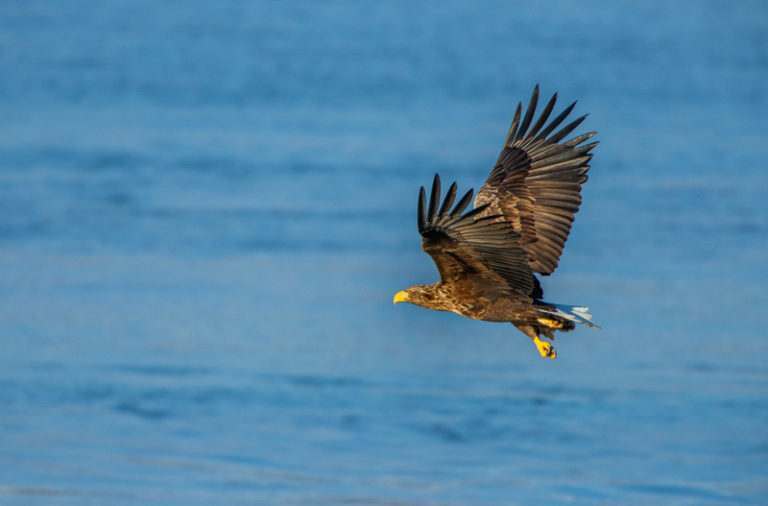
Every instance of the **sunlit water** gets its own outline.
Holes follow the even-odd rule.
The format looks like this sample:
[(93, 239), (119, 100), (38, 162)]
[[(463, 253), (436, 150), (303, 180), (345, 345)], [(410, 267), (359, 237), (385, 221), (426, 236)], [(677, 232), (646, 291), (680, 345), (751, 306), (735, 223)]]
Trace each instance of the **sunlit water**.
[[(654, 504), (759, 504), (768, 502), (768, 340), (766, 336), (768, 221), (768, 123), (768, 10), (763, 2), (654, 3), (626, 8), (607, 2), (529, 4), (452, 2), (83, 2), (3, 2), (0, 17), (0, 504)], [(421, 249), (415, 223), (416, 193), (436, 172), (466, 188), (481, 185), (500, 147), (517, 100), (526, 100), (538, 81), (545, 96), (559, 90), (563, 105), (579, 98), (576, 114), (591, 113), (583, 129), (598, 129), (600, 139), (582, 206), (558, 271), (543, 282), (548, 301), (589, 305), (602, 331), (583, 328), (557, 338), (558, 360), (542, 360), (529, 340), (509, 325), (482, 323), (391, 302), (394, 292), (438, 275)]]

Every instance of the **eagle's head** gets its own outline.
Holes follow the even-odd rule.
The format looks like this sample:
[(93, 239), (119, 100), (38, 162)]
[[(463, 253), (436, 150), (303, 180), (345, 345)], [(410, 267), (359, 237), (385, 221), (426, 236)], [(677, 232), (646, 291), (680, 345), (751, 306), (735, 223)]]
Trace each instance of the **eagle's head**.
[(415, 285), (396, 293), (393, 300), (394, 303), (407, 302), (419, 306), (431, 309), (443, 309), (441, 304), (442, 300), (441, 294), (435, 288), (435, 284), (431, 285)]

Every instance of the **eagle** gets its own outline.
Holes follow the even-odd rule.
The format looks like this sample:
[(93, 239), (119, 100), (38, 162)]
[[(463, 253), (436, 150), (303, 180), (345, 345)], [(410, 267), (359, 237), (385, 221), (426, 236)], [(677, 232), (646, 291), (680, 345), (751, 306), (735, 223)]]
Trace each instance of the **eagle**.
[(454, 205), (458, 186), (453, 182), (441, 203), (441, 183), (439, 174), (435, 175), (428, 204), (424, 187), (419, 191), (417, 221), (423, 250), (431, 256), (440, 274), (440, 281), (432, 284), (412, 286), (395, 294), (394, 303), (407, 302), (433, 310), (448, 311), (473, 319), (496, 322), (509, 322), (532, 340), (543, 357), (556, 358), (556, 349), (541, 336), (554, 341), (554, 331), (566, 332), (575, 329), (575, 322), (597, 329), (587, 307), (556, 304), (542, 300), (543, 290), (535, 274), (550, 275), (556, 268), (573, 221), (581, 203), (581, 185), (586, 182), (593, 149), (599, 142), (585, 143), (597, 134), (594, 130), (562, 141), (583, 122), (587, 114), (561, 126), (575, 106), (575, 101), (547, 124), (557, 99), (556, 92), (534, 122), (540, 87), (536, 84), (524, 117), (519, 103), (502, 150), (486, 181), (477, 193), (472, 209), (465, 212), (473, 197), (472, 188)]

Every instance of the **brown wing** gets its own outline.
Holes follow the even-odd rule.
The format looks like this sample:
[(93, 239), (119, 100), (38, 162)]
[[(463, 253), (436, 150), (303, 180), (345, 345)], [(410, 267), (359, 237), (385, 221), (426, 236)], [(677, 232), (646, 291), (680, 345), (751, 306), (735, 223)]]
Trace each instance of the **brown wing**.
[(452, 184), (439, 210), (440, 188), (440, 175), (436, 175), (433, 183), (430, 201), (427, 209), (425, 189), (420, 189), (418, 213), (418, 229), (423, 238), (422, 247), (432, 258), (440, 273), (442, 282), (449, 283), (460, 281), (496, 286), (497, 290), (523, 297), (529, 297), (534, 287), (533, 274), (528, 264), (526, 255), (519, 243), (520, 236), (506, 222), (498, 220), (498, 216), (477, 217), (485, 210), (485, 205), (461, 215), (471, 200), (473, 191), (469, 191), (451, 211), (456, 194), (456, 183)]
[(487, 180), (478, 193), (474, 203), (475, 207), (486, 206), (479, 216), (501, 215), (503, 220), (511, 222), (514, 228), (521, 236), (521, 246), (526, 251), (532, 272), (549, 275), (557, 266), (572, 223), (581, 203), (581, 184), (587, 180), (588, 162), (594, 156), (590, 152), (598, 143), (580, 144), (594, 136), (596, 132), (585, 133), (564, 142), (560, 141), (573, 131), (587, 116), (582, 116), (553, 133), (558, 128), (575, 106), (575, 102), (544, 127), (557, 99), (557, 93), (553, 96), (532, 126), (531, 122), (537, 105), (539, 89), (536, 85), (524, 118), (521, 123), (522, 104), (518, 106), (504, 146)]

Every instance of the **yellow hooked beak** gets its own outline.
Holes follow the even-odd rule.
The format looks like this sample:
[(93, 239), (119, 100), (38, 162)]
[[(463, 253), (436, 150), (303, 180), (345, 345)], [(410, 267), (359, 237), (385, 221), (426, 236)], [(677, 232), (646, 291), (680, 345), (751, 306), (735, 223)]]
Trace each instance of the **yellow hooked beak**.
[(401, 291), (397, 293), (396, 293), (393, 300), (393, 303), (407, 302), (410, 300), (409, 297), (408, 293), (405, 291)]

